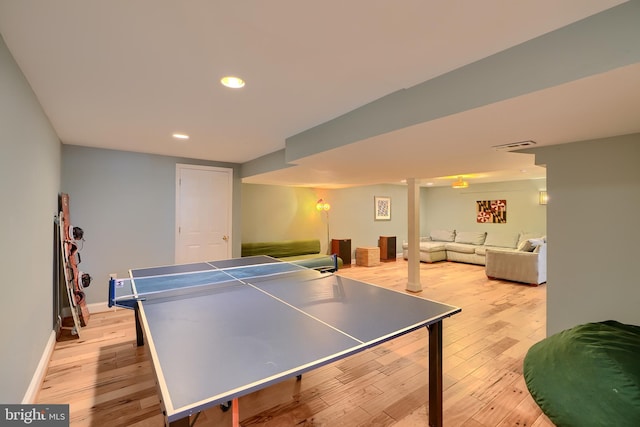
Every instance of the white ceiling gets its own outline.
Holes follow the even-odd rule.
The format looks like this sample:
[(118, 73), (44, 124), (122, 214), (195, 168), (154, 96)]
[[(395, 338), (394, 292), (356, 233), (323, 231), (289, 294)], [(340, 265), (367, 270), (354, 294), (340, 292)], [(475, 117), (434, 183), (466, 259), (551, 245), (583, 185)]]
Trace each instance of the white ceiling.
[[(296, 0), (250, 0), (238, 1), (112, 0), (0, 0), (0, 33), (26, 77), (63, 143), (236, 163), (243, 163), (284, 148), (286, 139), (400, 89), (410, 87), (619, 4), (622, 0), (486, 0), (482, 1), (366, 0), (307, 2)], [(458, 174), (477, 182), (545, 177), (544, 168), (533, 166), (533, 155), (498, 152), (488, 149), (495, 144), (531, 139), (545, 145), (640, 131), (637, 113), (640, 109), (640, 65), (633, 65), (388, 133), (301, 159), (296, 166), (247, 178), (244, 182), (329, 187), (395, 182), (410, 176), (442, 185)], [(235, 91), (222, 87), (217, 81), (230, 73), (246, 79), (247, 87)], [(188, 142), (176, 142), (170, 135), (180, 131), (192, 136)]]

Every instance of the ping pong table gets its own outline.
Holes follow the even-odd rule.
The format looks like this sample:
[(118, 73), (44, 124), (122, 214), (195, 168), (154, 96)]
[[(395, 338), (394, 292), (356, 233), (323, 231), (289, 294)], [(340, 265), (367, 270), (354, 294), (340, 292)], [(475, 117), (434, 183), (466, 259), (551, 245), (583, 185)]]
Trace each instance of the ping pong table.
[(235, 402), (233, 423), (237, 423), (237, 398), (289, 378), (300, 377), (304, 373), (423, 327), (428, 327), (429, 369), (429, 426), (442, 426), (442, 320), (459, 312), (459, 308), (333, 274), (319, 271), (266, 256), (255, 256), (217, 261), (130, 270), (130, 278), (110, 280), (109, 305), (135, 309), (138, 346), (147, 341), (167, 425), (174, 427), (189, 426), (189, 417), (209, 407)]

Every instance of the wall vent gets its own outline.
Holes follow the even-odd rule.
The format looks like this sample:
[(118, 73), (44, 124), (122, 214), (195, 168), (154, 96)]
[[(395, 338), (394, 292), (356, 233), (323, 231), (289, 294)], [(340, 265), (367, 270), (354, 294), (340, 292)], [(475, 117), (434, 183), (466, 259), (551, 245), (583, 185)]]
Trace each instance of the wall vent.
[(536, 145), (536, 142), (531, 140), (525, 140), (527, 141), (522, 141), (511, 143), (493, 146), (492, 148), (497, 151), (511, 151), (521, 149), (526, 147), (530, 147)]

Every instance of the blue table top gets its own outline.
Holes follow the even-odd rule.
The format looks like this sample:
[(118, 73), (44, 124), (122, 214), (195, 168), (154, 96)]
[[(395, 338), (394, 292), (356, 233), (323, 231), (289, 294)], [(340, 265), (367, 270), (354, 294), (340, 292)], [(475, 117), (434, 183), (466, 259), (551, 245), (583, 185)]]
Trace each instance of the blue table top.
[[(179, 267), (175, 270), (165, 267), (131, 271), (133, 279), (122, 286), (121, 295), (137, 290), (151, 292), (138, 302), (141, 316), (169, 421), (181, 418), (213, 405), (225, 402), (286, 378), (292, 377), (445, 318), (458, 312), (459, 308), (332, 274), (326, 274), (259, 256), (256, 261), (263, 266), (236, 269), (233, 273), (238, 279), (231, 278), (228, 271), (205, 267), (205, 263)], [(226, 268), (234, 263), (227, 260), (218, 263)], [(171, 274), (152, 279), (155, 274)], [(177, 290), (165, 292), (172, 285)], [(256, 270), (263, 274), (256, 278)]]

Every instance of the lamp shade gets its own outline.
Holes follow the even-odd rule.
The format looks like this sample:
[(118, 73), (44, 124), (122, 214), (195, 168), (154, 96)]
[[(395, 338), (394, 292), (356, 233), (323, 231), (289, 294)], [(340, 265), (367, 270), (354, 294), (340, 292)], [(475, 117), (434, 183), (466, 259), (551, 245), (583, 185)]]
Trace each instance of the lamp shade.
[(322, 211), (326, 211), (330, 210), (330, 204), (326, 202), (322, 199), (320, 199), (317, 201), (316, 208), (317, 210)]

